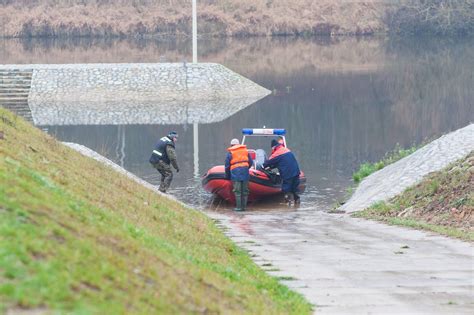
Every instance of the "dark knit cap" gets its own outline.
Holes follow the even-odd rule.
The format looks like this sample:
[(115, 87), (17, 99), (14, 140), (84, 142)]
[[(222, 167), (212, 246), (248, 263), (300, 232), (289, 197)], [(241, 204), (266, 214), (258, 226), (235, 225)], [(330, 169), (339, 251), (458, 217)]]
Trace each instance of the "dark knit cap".
[(272, 148), (280, 144), (278, 142), (276, 139), (272, 139), (271, 144), (271, 146)]

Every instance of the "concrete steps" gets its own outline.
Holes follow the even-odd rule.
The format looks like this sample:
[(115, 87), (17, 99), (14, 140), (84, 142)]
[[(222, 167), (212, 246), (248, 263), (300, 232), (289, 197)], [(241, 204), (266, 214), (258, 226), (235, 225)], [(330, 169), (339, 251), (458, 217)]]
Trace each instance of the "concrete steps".
[(15, 91), (9, 90), (1, 90), (0, 88), (0, 97), (25, 97), (27, 98), (29, 94), (29, 90), (19, 90)]
[(29, 88), (23, 87), (18, 87), (12, 88), (10, 87), (0, 86), (0, 93), (2, 94), (6, 93), (5, 94), (11, 93), (20, 94), (24, 93), (28, 94), (29, 92)]
[(33, 122), (31, 111), (28, 104), (28, 96), (31, 88), (32, 70), (18, 70), (10, 69), (8, 70), (0, 70), (0, 106), (1, 106), (13, 112), (31, 122)]

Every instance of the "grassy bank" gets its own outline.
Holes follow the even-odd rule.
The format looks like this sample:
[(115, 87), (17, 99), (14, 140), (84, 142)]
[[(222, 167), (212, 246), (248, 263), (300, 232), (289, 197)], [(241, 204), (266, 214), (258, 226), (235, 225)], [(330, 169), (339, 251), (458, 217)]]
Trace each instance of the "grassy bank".
[(354, 216), (383, 221), (392, 224), (428, 230), (469, 241), (474, 241), (474, 152), (471, 152), (468, 156), (450, 165), (441, 171), (432, 173), (417, 185), (406, 190), (400, 195), (387, 202), (380, 202), (365, 210), (356, 214)]
[(304, 314), (310, 312), (310, 305), (301, 297), (266, 274), (250, 260), (249, 256), (223, 235), (206, 216), (160, 196), (95, 161), (78, 154), (0, 107), (0, 313), (29, 310), (81, 314), (166, 313), (199, 313)]

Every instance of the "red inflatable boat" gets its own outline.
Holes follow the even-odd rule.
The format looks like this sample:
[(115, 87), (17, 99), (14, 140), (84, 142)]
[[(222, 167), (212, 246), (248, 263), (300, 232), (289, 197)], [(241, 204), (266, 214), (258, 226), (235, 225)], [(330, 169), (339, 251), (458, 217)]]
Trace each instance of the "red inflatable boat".
[[(266, 158), (266, 154), (262, 149), (256, 150), (249, 149), (249, 153), (254, 161), (254, 165), (249, 170), (250, 175), (249, 186), (250, 193), (248, 199), (250, 201), (260, 200), (272, 196), (281, 195), (281, 179), (278, 173), (271, 171), (264, 170), (261, 166)], [(202, 186), (206, 191), (216, 195), (225, 200), (231, 203), (235, 203), (235, 198), (232, 189), (232, 181), (226, 178), (224, 165), (219, 165), (211, 168), (202, 178)], [(283, 129), (243, 129), (243, 135), (242, 144), (245, 144), (245, 140), (247, 136), (280, 136), (283, 140), (286, 147), (286, 141), (285, 137), (286, 131)], [(299, 189), (300, 193), (304, 192), (306, 187), (306, 179), (303, 172), (301, 172)]]

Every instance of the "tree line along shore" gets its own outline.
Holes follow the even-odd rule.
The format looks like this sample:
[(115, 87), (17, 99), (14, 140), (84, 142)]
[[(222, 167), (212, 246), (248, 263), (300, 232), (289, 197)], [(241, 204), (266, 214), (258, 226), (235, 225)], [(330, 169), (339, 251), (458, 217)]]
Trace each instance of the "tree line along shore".
[[(327, 0), (318, 1), (306, 0), (199, 0), (198, 4), (198, 27), (200, 35), (213, 36), (266, 36), (289, 35), (367, 35), (383, 33), (412, 34), (426, 33), (433, 34), (471, 34), (474, 27), (474, 2), (467, 0), (435, 0), (431, 1), (415, 0), (402, 1), (366, 0), (357, 1)], [(162, 36), (167, 35), (189, 36), (191, 27), (191, 1), (185, 0), (64, 0), (0, 0), (0, 37), (69, 37), (78, 36), (111, 37), (117, 36), (130, 37)]]

